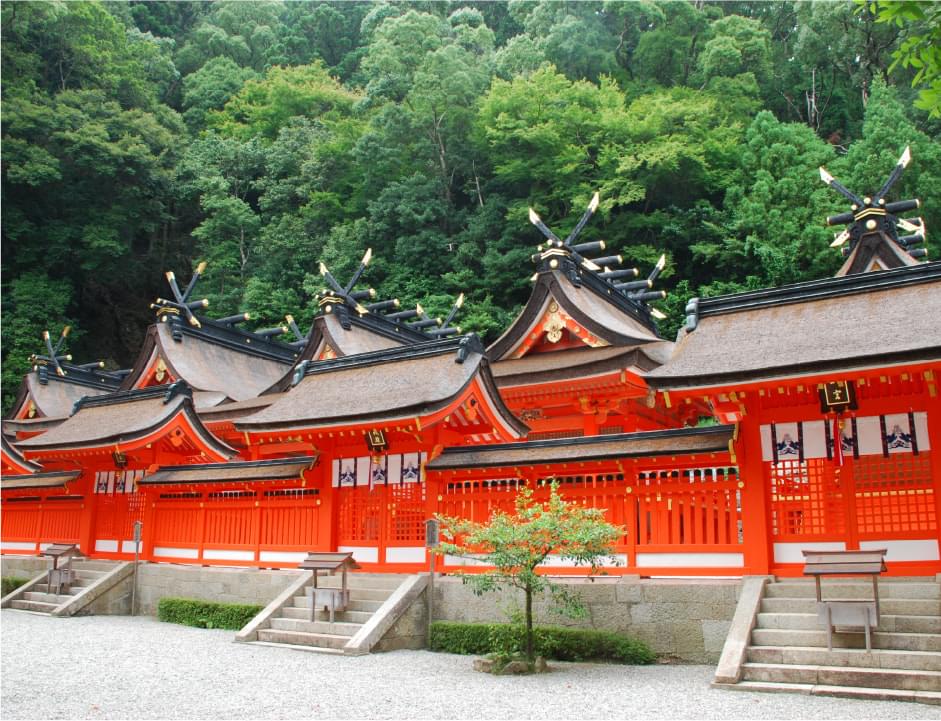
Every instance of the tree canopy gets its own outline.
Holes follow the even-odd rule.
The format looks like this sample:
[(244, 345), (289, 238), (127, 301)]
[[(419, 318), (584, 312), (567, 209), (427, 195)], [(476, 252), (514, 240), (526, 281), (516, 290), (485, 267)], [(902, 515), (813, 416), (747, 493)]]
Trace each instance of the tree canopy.
[(512, 0), (508, 2), (282, 2), (273, 0), (185, 2), (22, 1), (2, 5), (2, 299), (7, 332), (3, 349), (4, 400), (8, 404), (43, 327), (73, 321), (72, 353), (125, 368), (134, 358), (167, 269), (184, 275), (202, 259), (210, 263), (201, 289), (220, 316), (248, 310), (266, 327), (291, 312), (303, 326), (316, 313), (317, 261), (342, 271), (372, 246), (376, 258), (367, 279), (378, 291), (437, 310), (462, 290), (469, 296), (460, 324), (493, 340), (529, 295), (530, 255), (540, 239), (525, 219), (533, 205), (552, 227), (563, 226), (597, 189), (602, 203), (585, 240), (602, 239), (630, 265), (648, 265), (667, 253), (664, 336), (674, 335), (686, 297), (827, 276), (841, 263), (821, 223), (840, 201), (815, 180), (818, 164), (860, 190), (880, 181), (907, 144), (915, 157), (897, 192), (922, 199), (929, 228), (941, 220), (937, 92), (939, 12), (926, 3), (701, 2)]

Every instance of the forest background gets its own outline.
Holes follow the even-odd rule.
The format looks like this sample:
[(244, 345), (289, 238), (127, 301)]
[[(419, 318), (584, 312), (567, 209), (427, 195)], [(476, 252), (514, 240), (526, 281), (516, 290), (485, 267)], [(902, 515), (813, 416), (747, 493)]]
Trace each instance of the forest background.
[(820, 164), (860, 194), (876, 189), (908, 144), (915, 158), (895, 190), (899, 198), (920, 197), (928, 229), (941, 222), (941, 157), (938, 91), (912, 89), (927, 67), (917, 53), (940, 54), (936, 8), (903, 2), (882, 16), (854, 2), (472, 2), (5, 2), (2, 6), (2, 382), (6, 408), (44, 329), (73, 325), (70, 348), (77, 362), (103, 358), (111, 368), (131, 365), (152, 315), (150, 301), (167, 293), (163, 272), (172, 269), (186, 282), (197, 261), (209, 261), (195, 296), (210, 299), (210, 317), (249, 311), (258, 326), (272, 326), (291, 312), (305, 331), (316, 311), (320, 259), (342, 280), (370, 246), (376, 256), (365, 279), (382, 294), (441, 314), (461, 290), (469, 295), (459, 323), (491, 340), (507, 325), (529, 294), (530, 257), (541, 237), (526, 219), (530, 205), (559, 233), (569, 230), (596, 189), (602, 206), (581, 238), (599, 239), (645, 273), (666, 252), (662, 333), (673, 338), (688, 298), (826, 277), (842, 263), (823, 218), (846, 209), (842, 200), (818, 180)]

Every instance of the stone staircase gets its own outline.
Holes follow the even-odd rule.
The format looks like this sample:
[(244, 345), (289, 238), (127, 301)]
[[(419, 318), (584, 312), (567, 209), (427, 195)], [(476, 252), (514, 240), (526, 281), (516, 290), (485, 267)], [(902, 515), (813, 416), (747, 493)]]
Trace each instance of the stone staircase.
[(79, 595), (87, 593), (89, 589), (99, 583), (120, 566), (120, 562), (94, 560), (75, 558), (71, 566), (75, 573), (75, 580), (67, 587), (63, 586), (60, 594), (52, 593), (55, 589), (49, 587), (45, 581), (45, 574), (37, 581), (33, 581), (10, 594), (5, 601), (4, 606), (13, 609), (51, 615), (72, 604)]
[[(310, 620), (310, 599), (306, 594), (306, 586), (298, 590), (285, 605), (275, 612), (267, 622), (268, 628), (258, 628), (256, 642), (282, 644), (330, 653), (343, 653), (353, 637), (358, 635), (409, 576), (394, 574), (356, 574), (348, 574), (348, 585), (351, 601), (347, 611), (335, 612), (333, 624), (329, 619), (329, 614), (320, 609), (316, 611), (315, 620)], [(318, 579), (319, 587), (340, 587), (340, 576), (323, 576)]]
[[(881, 621), (872, 635), (872, 652), (866, 652), (864, 634), (856, 632), (834, 632), (832, 652), (827, 650), (827, 634), (817, 617), (814, 583), (810, 580), (787, 579), (766, 584), (756, 616), (737, 684), (715, 684), (736, 690), (785, 691), (845, 697), (912, 701), (941, 704), (941, 584), (929, 578), (907, 580), (883, 578), (879, 582)], [(836, 580), (824, 579), (822, 596), (826, 599), (869, 599), (873, 595), (869, 580)]]

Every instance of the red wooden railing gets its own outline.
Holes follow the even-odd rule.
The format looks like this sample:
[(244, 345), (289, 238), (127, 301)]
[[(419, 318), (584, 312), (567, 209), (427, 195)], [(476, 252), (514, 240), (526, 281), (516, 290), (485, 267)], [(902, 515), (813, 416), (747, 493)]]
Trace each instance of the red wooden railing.
[(2, 506), (2, 521), (0, 537), (4, 544), (4, 553), (30, 554), (38, 552), (43, 544), (56, 543), (78, 543), (85, 498), (75, 495), (49, 494), (44, 496), (12, 495), (4, 499)]
[(321, 537), (320, 501), (317, 489), (297, 488), (258, 488), (249, 490), (240, 489), (152, 493), (146, 521), (147, 526), (145, 556), (154, 560), (196, 561), (224, 565), (228, 564), (273, 566), (296, 565), (297, 561), (277, 554), (295, 554), (313, 550), (327, 550)]

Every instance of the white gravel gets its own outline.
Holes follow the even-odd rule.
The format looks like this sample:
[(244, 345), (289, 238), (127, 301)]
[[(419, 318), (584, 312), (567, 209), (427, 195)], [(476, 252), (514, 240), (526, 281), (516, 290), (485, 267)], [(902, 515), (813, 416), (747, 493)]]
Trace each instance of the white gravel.
[(712, 666), (632, 666), (555, 663), (551, 674), (523, 677), (494, 677), (471, 670), (471, 658), (413, 650), (349, 658), (273, 647), (233, 643), (233, 632), (195, 629), (163, 623), (147, 617), (91, 617), (60, 619), (7, 610), (0, 612), (0, 715), (4, 720), (65, 718), (92, 719), (364, 719), (553, 719), (557, 718), (622, 719), (940, 719), (940, 708), (900, 702), (870, 702), (785, 694), (761, 694), (710, 689)]

